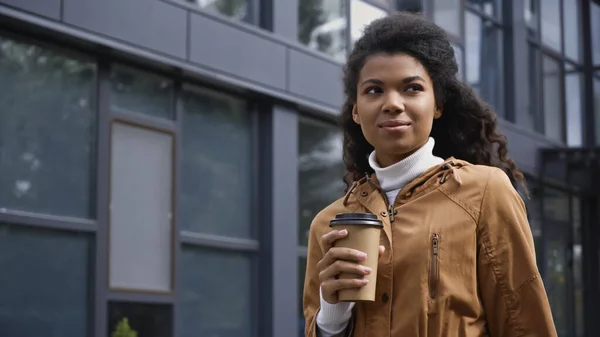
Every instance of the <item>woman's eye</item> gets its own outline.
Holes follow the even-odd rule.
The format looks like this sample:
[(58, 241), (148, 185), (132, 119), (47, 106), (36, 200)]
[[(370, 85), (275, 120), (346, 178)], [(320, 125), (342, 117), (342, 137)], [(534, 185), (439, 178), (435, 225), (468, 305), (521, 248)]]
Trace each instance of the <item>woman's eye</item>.
[(421, 91), (423, 90), (422, 86), (415, 84), (413, 85), (411, 85), (406, 88), (407, 91)]
[(372, 94), (381, 93), (381, 89), (377, 87), (370, 87), (372, 88), (368, 88), (365, 93), (368, 94)]

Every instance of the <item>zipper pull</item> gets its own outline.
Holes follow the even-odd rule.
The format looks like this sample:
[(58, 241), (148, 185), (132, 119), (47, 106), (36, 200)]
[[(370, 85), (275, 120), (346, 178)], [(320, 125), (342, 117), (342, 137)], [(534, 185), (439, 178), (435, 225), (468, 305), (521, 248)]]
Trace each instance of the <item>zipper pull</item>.
[(389, 217), (390, 221), (390, 223), (393, 223), (394, 221), (394, 209), (393, 204), (390, 204), (388, 210)]
[(438, 233), (434, 233), (432, 239), (432, 248), (434, 256), (437, 256), (438, 254), (439, 235)]

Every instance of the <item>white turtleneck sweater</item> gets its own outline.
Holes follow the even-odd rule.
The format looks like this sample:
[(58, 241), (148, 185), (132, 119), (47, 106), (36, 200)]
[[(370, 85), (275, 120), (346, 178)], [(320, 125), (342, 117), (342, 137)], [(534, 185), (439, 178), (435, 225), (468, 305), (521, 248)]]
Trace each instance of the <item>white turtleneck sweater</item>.
[[(444, 159), (434, 156), (432, 153), (435, 143), (433, 138), (429, 138), (428, 142), (414, 153), (402, 160), (390, 166), (382, 168), (377, 162), (375, 150), (369, 155), (369, 163), (376, 175), (382, 190), (385, 192), (390, 204), (394, 203), (397, 195), (402, 188), (430, 168), (443, 163)], [(321, 337), (332, 337), (341, 333), (345, 329), (352, 314), (351, 311), (355, 304), (354, 302), (342, 302), (335, 304), (331, 304), (325, 301), (321, 295), (320, 305), (320, 309), (317, 315), (316, 322)]]

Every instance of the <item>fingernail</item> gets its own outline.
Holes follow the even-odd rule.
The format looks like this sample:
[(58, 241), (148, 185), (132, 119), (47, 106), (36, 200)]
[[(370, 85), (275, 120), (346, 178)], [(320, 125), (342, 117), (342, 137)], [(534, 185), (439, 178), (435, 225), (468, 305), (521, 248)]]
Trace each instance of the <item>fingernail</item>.
[(362, 279), (361, 282), (363, 284), (368, 284), (369, 282), (369, 280), (367, 279)]
[(359, 252), (358, 257), (360, 260), (365, 260), (367, 256), (365, 253), (360, 253)]
[(347, 234), (347, 231), (348, 230), (344, 229), (340, 231), (340, 234), (344, 235)]
[(364, 266), (362, 266), (361, 269), (365, 272), (370, 274), (372, 270), (371, 268)]

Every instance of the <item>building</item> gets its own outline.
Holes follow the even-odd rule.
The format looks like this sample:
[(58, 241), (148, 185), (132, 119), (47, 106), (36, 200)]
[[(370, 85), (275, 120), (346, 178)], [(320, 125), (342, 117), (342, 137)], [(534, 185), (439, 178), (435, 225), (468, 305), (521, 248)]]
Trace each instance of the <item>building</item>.
[(463, 78), (497, 109), (513, 157), (528, 177), (532, 198), (527, 201), (541, 270), (545, 280), (560, 336), (600, 336), (596, 304), (600, 302), (600, 178), (600, 2), (596, 0), (396, 0), (0, 0), (0, 323), (2, 337), (56, 336), (67, 337), (107, 337), (124, 316), (140, 336), (213, 336), (260, 337), (302, 335), (303, 323), (300, 299), (305, 260), (306, 231), (315, 212), (341, 194), (340, 134), (333, 125), (342, 101), (341, 64), (363, 25), (395, 9), (424, 12), (452, 35)]

